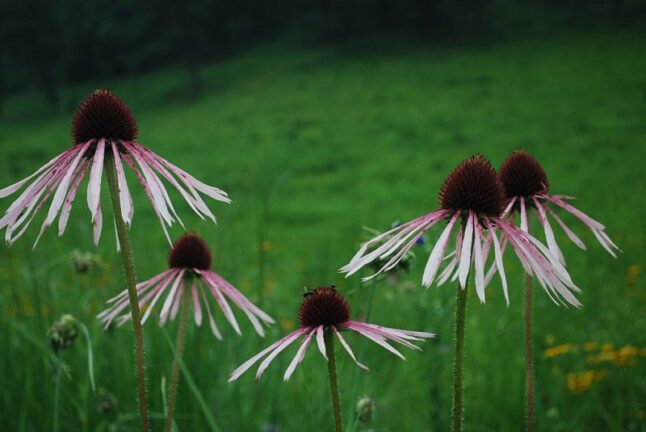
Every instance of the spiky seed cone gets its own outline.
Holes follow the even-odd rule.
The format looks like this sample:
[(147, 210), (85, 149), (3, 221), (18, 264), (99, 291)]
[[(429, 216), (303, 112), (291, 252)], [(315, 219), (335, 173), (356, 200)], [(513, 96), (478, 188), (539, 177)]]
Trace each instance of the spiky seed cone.
[(545, 172), (537, 160), (525, 151), (514, 151), (504, 162), (500, 169), (500, 176), (503, 186), (505, 194), (507, 198), (518, 197), (529, 197), (536, 194), (547, 192), (549, 185)]
[(78, 107), (73, 119), (71, 132), (74, 144), (81, 144), (93, 139), (103, 138), (112, 140), (135, 141), (137, 134), (137, 127), (136, 122), (128, 107), (108, 89), (97, 89)]
[(471, 210), (482, 216), (497, 217), (501, 213), (503, 202), (503, 189), (499, 178), (489, 161), (481, 155), (476, 155), (462, 162), (445, 180), (441, 188), (439, 195), (440, 204), (443, 209), (456, 210)]
[(208, 247), (202, 238), (197, 235), (192, 233), (188, 233), (176, 241), (169, 254), (168, 262), (170, 268), (181, 268), (190, 269), (209, 270), (211, 265), (211, 254)]
[(299, 312), (299, 319), (302, 326), (317, 326), (321, 325), (328, 326), (336, 325), (350, 320), (350, 306), (342, 295), (337, 292), (334, 288), (320, 287), (309, 293), (307, 293)]

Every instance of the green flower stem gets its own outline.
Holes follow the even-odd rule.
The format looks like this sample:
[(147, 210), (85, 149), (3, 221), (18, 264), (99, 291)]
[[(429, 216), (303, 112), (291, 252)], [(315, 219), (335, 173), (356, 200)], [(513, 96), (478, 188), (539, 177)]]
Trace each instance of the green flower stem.
[(61, 350), (56, 351), (56, 366), (55, 385), (54, 389), (53, 410), (53, 426), (52, 428), (53, 432), (58, 432), (59, 428), (59, 416), (60, 398), (60, 394), (62, 371), (62, 367)]
[(327, 362), (330, 386), (330, 390), (334, 415), (335, 427), (335, 432), (342, 432), (343, 430), (341, 411), (340, 402), (337, 379), (334, 345), (334, 336), (333, 331), (327, 330), (324, 337), (325, 342), (326, 352), (328, 358)]
[(466, 286), (462, 289), (458, 283), (456, 297), (456, 313), (455, 336), (455, 351), (454, 374), (453, 404), (452, 419), (452, 432), (460, 432), (462, 429), (463, 413), (463, 371), (464, 349), (465, 324), (466, 310), (466, 305), (468, 286)]
[(535, 382), (534, 375), (533, 340), (532, 339), (532, 310), (533, 278), (529, 274), (525, 274), (525, 313), (524, 317), (525, 355), (526, 400), (527, 432), (533, 432), (535, 429), (535, 407), (534, 396), (535, 392), (534, 387)]
[(142, 432), (150, 431), (147, 401), (145, 370), (144, 342), (140, 311), (136, 289), (136, 276), (132, 250), (125, 222), (122, 217), (116, 168), (114, 159), (111, 153), (106, 152), (104, 166), (108, 182), (116, 227), (117, 235), (121, 250), (123, 265), (126, 277), (132, 322), (134, 327), (136, 371), (138, 390), (138, 400), (141, 428)]
[(170, 432), (172, 429), (174, 413), (176, 404), (180, 367), (179, 360), (183, 357), (185, 346), (187, 326), (190, 308), (189, 299), (190, 301), (189, 280), (184, 280), (183, 283), (185, 284), (182, 298), (181, 311), (178, 332), (176, 342), (176, 350), (177, 354), (174, 358), (172, 369), (167, 414), (164, 432)]

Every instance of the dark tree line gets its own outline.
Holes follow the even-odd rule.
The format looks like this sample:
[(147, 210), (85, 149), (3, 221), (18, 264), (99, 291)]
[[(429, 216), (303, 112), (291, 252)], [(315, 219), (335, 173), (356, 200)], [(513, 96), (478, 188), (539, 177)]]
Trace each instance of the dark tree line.
[(187, 68), (191, 88), (196, 92), (201, 89), (200, 64), (213, 60), (241, 46), (263, 38), (294, 30), (309, 42), (336, 41), (364, 33), (396, 30), (418, 36), (430, 37), (491, 32), (510, 32), (527, 27), (528, 18), (543, 27), (568, 25), (593, 21), (611, 22), (643, 14), (644, 8), (640, 0), (545, 0), (530, 3), (508, 0), (288, 0), (275, 2), (264, 0), (190, 0), (186, 1), (156, 0), (0, 0), (0, 96), (29, 88), (39, 89), (51, 104), (58, 104), (57, 88), (62, 85), (92, 78), (134, 74), (167, 63), (182, 64)]

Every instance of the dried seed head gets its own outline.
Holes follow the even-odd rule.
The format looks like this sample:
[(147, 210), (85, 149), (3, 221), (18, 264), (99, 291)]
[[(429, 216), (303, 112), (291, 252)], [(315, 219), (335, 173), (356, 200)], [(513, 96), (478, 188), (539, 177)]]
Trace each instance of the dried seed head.
[(321, 287), (307, 293), (299, 311), (299, 319), (302, 326), (317, 326), (321, 325), (328, 326), (337, 325), (350, 320), (350, 307), (345, 298), (338, 293), (334, 287)]
[(84, 143), (91, 139), (105, 138), (113, 140), (134, 141), (137, 135), (137, 129), (136, 122), (129, 109), (121, 100), (107, 89), (97, 89), (78, 107), (72, 123), (72, 137), (75, 144)]
[(175, 242), (169, 254), (169, 268), (176, 268), (209, 270), (211, 265), (211, 254), (209, 249), (204, 240), (194, 233), (187, 233)]
[(500, 176), (506, 196), (507, 198), (518, 197), (529, 197), (536, 194), (547, 192), (549, 185), (546, 174), (536, 159), (524, 151), (514, 151), (503, 163), (500, 170)]
[(440, 204), (443, 209), (456, 210), (473, 210), (479, 215), (498, 217), (502, 209), (503, 199), (503, 192), (501, 183), (490, 162), (479, 154), (464, 161), (447, 177), (442, 186), (439, 195)]

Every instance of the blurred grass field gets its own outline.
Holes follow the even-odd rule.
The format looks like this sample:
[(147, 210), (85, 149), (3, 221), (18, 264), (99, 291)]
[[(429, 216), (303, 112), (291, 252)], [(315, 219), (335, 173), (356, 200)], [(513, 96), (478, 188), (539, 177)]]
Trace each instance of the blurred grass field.
[[(69, 130), (72, 111), (94, 87), (109, 87), (130, 106), (138, 120), (141, 143), (204, 181), (227, 190), (235, 203), (210, 205), (219, 218), (217, 226), (198, 221), (184, 204), (178, 206), (188, 227), (204, 236), (214, 250), (214, 268), (280, 322), (263, 341), (239, 315), (244, 334), (239, 338), (218, 314), (225, 341), (217, 342), (206, 327), (189, 329), (186, 363), (222, 431), (323, 431), (332, 429), (324, 359), (312, 349), (289, 383), (281, 381), (295, 347), (278, 357), (258, 383), (249, 373), (233, 384), (226, 384), (227, 375), (239, 364), (296, 326), (303, 288), (335, 283), (352, 303), (355, 316), (362, 313), (365, 294), (357, 276), (346, 280), (336, 272), (356, 252), (364, 225), (383, 230), (397, 220), (406, 221), (436, 207), (440, 183), (457, 163), (475, 153), (483, 153), (498, 167), (510, 151), (523, 147), (542, 162), (554, 192), (578, 196), (577, 207), (603, 222), (623, 253), (615, 261), (581, 225), (566, 217), (589, 248), (581, 252), (559, 232), (571, 275), (583, 290), (581, 310), (556, 307), (541, 290), (536, 291), (537, 408), (541, 431), (646, 431), (646, 323), (644, 194), (646, 190), (646, 40), (643, 33), (582, 34), (485, 44), (437, 48), (395, 40), (366, 51), (364, 45), (306, 50), (270, 44), (203, 69), (204, 95), (185, 96), (185, 70), (167, 69), (132, 79), (87, 84), (64, 90), (65, 108), (52, 112), (35, 93), (7, 99), (0, 127), (0, 187), (23, 178), (70, 145)], [(85, 196), (79, 195), (64, 238), (50, 230), (32, 253), (38, 223), (15, 246), (0, 248), (0, 423), (6, 431), (40, 431), (52, 428), (53, 369), (45, 335), (50, 324), (63, 313), (71, 313), (89, 326), (93, 339), (98, 396), (90, 391), (83, 340), (63, 354), (70, 375), (63, 380), (62, 431), (133, 430), (137, 429), (131, 326), (104, 332), (94, 317), (124, 285), (111, 227), (107, 223), (100, 246), (94, 250)], [(366, 431), (447, 431), (451, 401), (454, 286), (420, 288), (421, 269), (428, 252), (419, 247), (412, 271), (393, 284), (382, 282), (377, 288), (371, 321), (387, 326), (437, 332), (437, 338), (423, 345), (423, 353), (407, 351), (404, 363), (375, 345), (367, 345), (365, 361), (372, 371), (361, 375), (359, 393), (375, 400), (375, 419)], [(515, 431), (523, 428), (522, 272), (517, 260), (507, 255), (512, 304), (506, 307), (497, 278), (490, 287), (484, 306), (471, 295), (467, 314), (465, 425), (469, 431)], [(140, 281), (165, 269), (168, 246), (145, 196), (130, 177), (136, 214), (131, 233)], [(162, 377), (169, 377), (172, 355), (162, 330), (151, 320), (146, 325), (148, 383), (156, 431), (162, 426)], [(180, 386), (176, 421), (181, 431), (208, 430), (203, 414), (184, 380)], [(350, 391), (355, 371), (353, 361), (340, 353), (340, 389), (345, 415), (351, 411)], [(85, 274), (76, 274), (71, 265), (72, 250), (95, 252), (102, 261)], [(427, 235), (427, 249), (440, 233), (436, 230)], [(175, 321), (163, 329), (174, 339)], [(360, 339), (350, 336), (349, 343), (358, 348)], [(2, 200), (3, 211), (12, 200)]]

